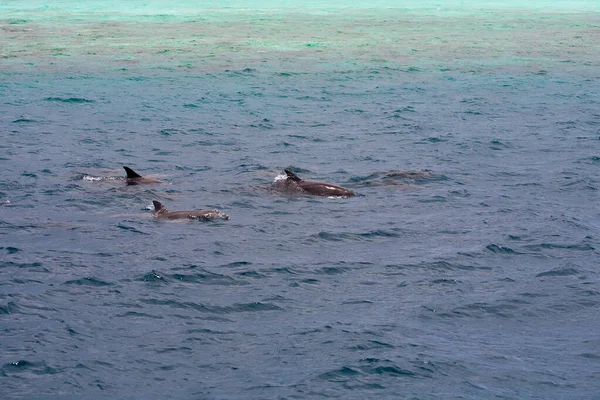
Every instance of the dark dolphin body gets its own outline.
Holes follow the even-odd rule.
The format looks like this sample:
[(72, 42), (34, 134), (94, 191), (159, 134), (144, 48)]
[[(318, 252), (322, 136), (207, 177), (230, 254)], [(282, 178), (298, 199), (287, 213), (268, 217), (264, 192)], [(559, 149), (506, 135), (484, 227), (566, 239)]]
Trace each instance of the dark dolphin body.
[(401, 188), (421, 188), (418, 185), (429, 182), (448, 179), (442, 175), (436, 175), (431, 172), (426, 170), (422, 171), (414, 170), (388, 170), (390, 171), (376, 172), (364, 177), (355, 177), (349, 185), (351, 187), (384, 186), (395, 186)]
[(159, 202), (155, 200), (153, 203), (155, 210), (153, 214), (155, 218), (164, 219), (199, 219), (203, 220), (216, 219), (229, 219), (229, 216), (217, 210), (201, 210), (179, 211), (170, 211)]
[(290, 187), (299, 188), (300, 192), (312, 195), (323, 196), (346, 197), (351, 197), (356, 195), (353, 192), (340, 186), (324, 182), (304, 180), (300, 178), (291, 171), (287, 169), (283, 171), (287, 174), (286, 184)]
[(140, 175), (130, 168), (126, 166), (123, 166), (127, 174), (126, 180), (128, 185), (149, 184), (160, 184), (164, 182), (150, 178), (147, 178)]

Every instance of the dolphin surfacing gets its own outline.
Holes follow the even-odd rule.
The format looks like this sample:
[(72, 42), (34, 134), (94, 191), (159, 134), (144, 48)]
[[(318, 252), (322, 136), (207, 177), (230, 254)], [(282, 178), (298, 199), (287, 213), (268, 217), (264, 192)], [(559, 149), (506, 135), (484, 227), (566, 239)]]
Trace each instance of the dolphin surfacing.
[(155, 209), (153, 216), (159, 219), (171, 219), (169, 220), (178, 219), (202, 220), (221, 219), (229, 219), (228, 215), (223, 213), (218, 210), (200, 210), (178, 211), (170, 211), (165, 207), (158, 201), (154, 200), (153, 203)]
[(301, 190), (301, 191), (311, 195), (338, 197), (351, 197), (356, 194), (349, 190), (337, 185), (329, 183), (316, 181), (304, 180), (300, 178), (290, 170), (287, 169), (283, 171), (287, 174), (286, 182), (289, 185), (294, 185)]
[(123, 166), (127, 174), (126, 181), (128, 185), (149, 184), (162, 184), (163, 182), (155, 179), (143, 177), (133, 170), (127, 166)]

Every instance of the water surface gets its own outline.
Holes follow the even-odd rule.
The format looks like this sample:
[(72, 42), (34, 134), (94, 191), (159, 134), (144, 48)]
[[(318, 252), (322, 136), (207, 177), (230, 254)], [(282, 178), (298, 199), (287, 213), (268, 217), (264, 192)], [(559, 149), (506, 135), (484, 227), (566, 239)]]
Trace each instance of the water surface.
[[(245, 398), (592, 399), (600, 396), (599, 248), (600, 211), (599, 12), (596, 2), (472, 3), (409, 2), (398, 8), (380, 0), (369, 7), (346, 6), (345, 2), (266, 2), (260, 8), (236, 2), (181, 2), (177, 7), (161, 2), (131, 2), (124, 6), (93, 0), (74, 6), (68, 2), (11, 1), (0, 4), (0, 158), (3, 171), (0, 180), (0, 393), (3, 398)], [(268, 190), (286, 167), (303, 177), (351, 187), (359, 196), (349, 199), (291, 196)], [(217, 208), (230, 215), (229, 221), (159, 221), (151, 218), (152, 199), (174, 210)], [(164, 185), (126, 186), (122, 164), (164, 181)]]

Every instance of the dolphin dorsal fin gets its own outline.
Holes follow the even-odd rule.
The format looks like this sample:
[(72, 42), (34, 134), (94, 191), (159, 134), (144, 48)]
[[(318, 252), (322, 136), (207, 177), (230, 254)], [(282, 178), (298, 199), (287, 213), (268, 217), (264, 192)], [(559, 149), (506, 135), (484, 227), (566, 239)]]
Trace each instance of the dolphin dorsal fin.
[(155, 210), (156, 213), (165, 212), (169, 211), (158, 201), (154, 200), (153, 199), (153, 203)]
[(127, 174), (127, 178), (129, 179), (134, 178), (141, 178), (143, 177), (130, 168), (126, 166), (123, 166)]
[(295, 174), (291, 171), (287, 169), (285, 169), (284, 172), (286, 173), (288, 181), (289, 180), (293, 180), (291, 181), (297, 182), (301, 181), (301, 178), (300, 178)]

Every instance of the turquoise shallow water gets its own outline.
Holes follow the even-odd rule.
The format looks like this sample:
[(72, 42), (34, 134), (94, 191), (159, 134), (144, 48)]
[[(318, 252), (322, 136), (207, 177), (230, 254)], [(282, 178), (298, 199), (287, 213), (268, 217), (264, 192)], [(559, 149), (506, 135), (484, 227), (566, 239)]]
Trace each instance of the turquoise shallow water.
[(161, 2), (131, 2), (118, 6), (101, 1), (86, 2), (74, 7), (68, 2), (31, 2), (4, 2), (1, 57), (3, 70), (36, 72), (40, 70), (103, 73), (110, 71), (150, 73), (162, 71), (204, 73), (247, 68), (280, 72), (322, 71), (407, 69), (413, 71), (505, 72), (509, 69), (534, 72), (549, 69), (596, 75), (598, 63), (598, 5), (594, 2), (567, 3), (561, 2), (534, 2), (527, 8), (518, 7), (516, 2), (507, 2), (502, 9), (475, 2), (468, 6), (451, 2), (406, 2), (401, 8), (390, 8), (383, 2), (373, 4), (370, 8), (343, 7), (344, 2), (333, 2), (324, 7), (318, 2), (307, 3), (302, 9), (283, 2), (268, 2), (256, 9), (243, 7), (237, 2), (219, 4), (208, 2), (199, 7), (195, 2), (181, 2), (176, 8)]
[[(101, 2), (8, 2), (0, 3), (0, 226), (0, 398), (181, 398), (226, 399), (244, 398), (593, 399), (600, 397), (599, 242), (600, 96), (598, 33), (600, 19), (596, 2), (534, 2), (523, 8), (513, 3), (408, 2), (394, 9), (382, 1), (360, 9), (343, 4), (265, 2), (258, 9), (239, 2), (202, 3), (129, 2), (127, 7)], [(328, 181), (351, 188), (358, 196), (346, 199), (291, 196), (270, 189), (285, 167), (306, 178)], [(159, 221), (150, 218), (152, 199), (174, 210), (217, 207), (232, 217), (227, 222)], [(156, 186), (125, 186), (122, 164), (168, 183)]]

